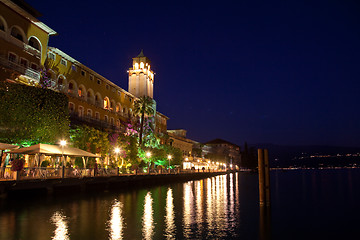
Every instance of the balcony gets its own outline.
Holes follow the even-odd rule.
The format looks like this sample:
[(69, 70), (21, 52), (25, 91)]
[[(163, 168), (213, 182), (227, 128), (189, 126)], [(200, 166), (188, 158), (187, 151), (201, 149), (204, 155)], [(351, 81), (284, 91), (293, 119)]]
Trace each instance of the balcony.
[(6, 68), (13, 70), (23, 75), (33, 81), (37, 83), (41, 82), (40, 81), (40, 73), (37, 71), (27, 67), (25, 67), (16, 63), (10, 61), (6, 58), (4, 56), (0, 56), (0, 65), (5, 67)]
[(18, 39), (12, 36), (8, 36), (8, 41), (24, 50), (30, 54), (40, 59), (41, 57), (41, 52), (38, 50), (25, 43)]
[(125, 127), (122, 125), (119, 127), (116, 126), (107, 122), (88, 116), (79, 116), (77, 112), (73, 111), (71, 112), (70, 113), (70, 118), (73, 123), (81, 124), (85, 123), (91, 126), (100, 127), (104, 129), (111, 129), (119, 132), (123, 132), (125, 131)]

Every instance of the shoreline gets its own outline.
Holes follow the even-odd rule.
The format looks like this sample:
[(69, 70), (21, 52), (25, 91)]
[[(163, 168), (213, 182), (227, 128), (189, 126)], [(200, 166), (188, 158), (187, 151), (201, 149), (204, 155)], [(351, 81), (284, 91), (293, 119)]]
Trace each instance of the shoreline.
[(174, 174), (140, 175), (101, 176), (94, 177), (72, 178), (38, 179), (4, 181), (0, 181), (0, 198), (6, 198), (14, 195), (31, 194), (41, 195), (61, 193), (81, 193), (91, 191), (104, 191), (114, 189), (134, 187), (159, 185), (170, 182), (180, 182), (196, 180), (212, 177), (214, 176), (237, 172), (235, 171), (230, 171), (226, 172), (205, 172), (183, 173)]

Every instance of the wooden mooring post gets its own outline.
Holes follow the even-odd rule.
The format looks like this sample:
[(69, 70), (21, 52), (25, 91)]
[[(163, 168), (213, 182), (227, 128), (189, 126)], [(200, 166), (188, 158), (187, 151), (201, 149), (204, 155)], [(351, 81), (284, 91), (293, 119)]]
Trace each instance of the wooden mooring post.
[(270, 201), (271, 197), (270, 190), (270, 170), (269, 165), (268, 150), (266, 149), (258, 149), (258, 165), (259, 185), (259, 200), (260, 206), (270, 206)]

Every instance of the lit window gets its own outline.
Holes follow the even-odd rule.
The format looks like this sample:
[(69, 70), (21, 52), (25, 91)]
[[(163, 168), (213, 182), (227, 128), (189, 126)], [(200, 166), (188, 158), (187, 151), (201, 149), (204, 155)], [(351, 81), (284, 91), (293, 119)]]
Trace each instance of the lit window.
[(139, 64), (137, 63), (135, 63), (135, 67), (134, 67), (136, 71), (139, 67)]
[(82, 90), (81, 86), (78, 90), (78, 94), (81, 98), (82, 94)]
[(104, 107), (105, 109), (109, 109), (110, 107), (110, 103), (109, 98), (105, 97), (107, 98), (104, 98)]
[(144, 67), (144, 63), (142, 61), (140, 64), (140, 69), (143, 69)]

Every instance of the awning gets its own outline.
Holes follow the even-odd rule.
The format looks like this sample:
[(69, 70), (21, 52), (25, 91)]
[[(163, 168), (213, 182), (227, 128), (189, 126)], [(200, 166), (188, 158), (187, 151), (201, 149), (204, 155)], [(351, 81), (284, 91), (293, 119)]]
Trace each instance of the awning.
[(18, 149), (10, 151), (9, 153), (27, 154), (32, 155), (36, 154), (55, 155), (75, 156), (82, 157), (99, 157), (96, 155), (91, 153), (77, 148), (69, 147), (66, 146), (62, 148), (62, 147), (56, 145), (42, 144), (38, 144), (31, 146)]
[(10, 144), (2, 143), (0, 143), (0, 150), (15, 149), (19, 148), (19, 146)]

